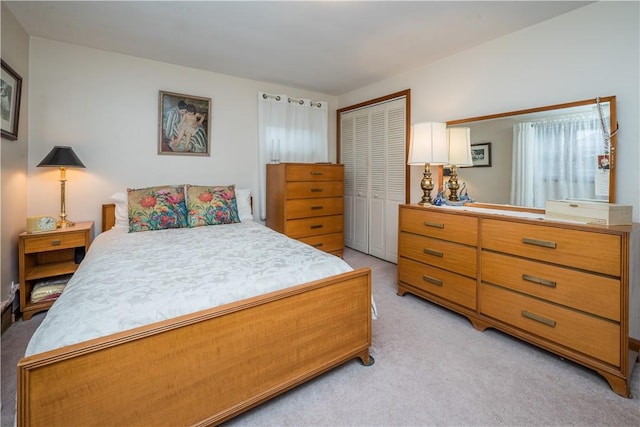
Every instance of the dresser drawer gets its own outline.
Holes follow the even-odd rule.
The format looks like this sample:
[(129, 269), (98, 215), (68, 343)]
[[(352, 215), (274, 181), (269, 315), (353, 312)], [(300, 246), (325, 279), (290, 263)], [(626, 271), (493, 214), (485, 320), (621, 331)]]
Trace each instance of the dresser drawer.
[(307, 182), (288, 182), (286, 185), (286, 199), (318, 198), (335, 197), (343, 197), (343, 181), (327, 181), (325, 182), (315, 182), (311, 183)]
[(85, 232), (67, 232), (65, 233), (49, 233), (40, 237), (30, 237), (25, 239), (24, 244), (24, 252), (29, 253), (49, 251), (72, 248), (79, 247), (84, 247), (86, 243), (85, 238)]
[(286, 172), (286, 181), (342, 181), (344, 176), (344, 168), (340, 165), (305, 164), (299, 165), (287, 165)]
[(400, 257), (398, 263), (399, 280), (420, 289), (442, 298), (473, 310), (476, 308), (476, 283), (475, 279), (471, 279), (454, 273), (408, 259)]
[(401, 232), (399, 243), (399, 255), (470, 277), (475, 278), (477, 273), (477, 253), (476, 248), (462, 245), (455, 243), (403, 232)]
[(329, 252), (342, 251), (344, 246), (344, 241), (343, 232), (326, 234), (321, 235), (299, 238), (299, 240), (322, 251)]
[(501, 288), (481, 283), (479, 304), (481, 313), (523, 330), (593, 357), (615, 366), (620, 366), (620, 328), (619, 324), (562, 307)]
[(342, 232), (344, 224), (343, 215), (334, 215), (332, 216), (328, 216), (312, 218), (289, 220), (285, 223), (286, 230), (285, 234), (293, 238), (297, 238), (332, 233)]
[(482, 281), (508, 288), (559, 304), (590, 313), (616, 321), (620, 322), (620, 311), (621, 285), (619, 280), (607, 277), (541, 263), (533, 261), (490, 252), (483, 251), (481, 256), (482, 274)]
[(400, 230), (432, 237), (456, 242), (473, 246), (477, 246), (477, 219), (473, 217), (441, 213), (419, 209), (403, 208), (400, 211)]
[(494, 220), (482, 220), (482, 248), (535, 259), (601, 273), (617, 277), (621, 277), (621, 236), (601, 233), (583, 231)]
[(343, 213), (344, 199), (343, 197), (334, 197), (330, 198), (304, 199), (290, 200), (286, 202), (285, 213), (286, 219), (292, 219), (332, 215), (338, 215)]

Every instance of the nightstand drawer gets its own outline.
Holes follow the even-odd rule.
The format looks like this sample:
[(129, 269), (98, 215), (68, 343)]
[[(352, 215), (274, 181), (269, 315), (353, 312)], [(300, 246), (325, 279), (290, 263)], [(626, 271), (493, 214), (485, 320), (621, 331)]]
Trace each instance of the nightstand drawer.
[(69, 232), (67, 233), (47, 233), (47, 235), (36, 237), (30, 237), (26, 238), (24, 243), (25, 253), (29, 253), (49, 251), (79, 247), (84, 247), (86, 242), (85, 237), (85, 232)]

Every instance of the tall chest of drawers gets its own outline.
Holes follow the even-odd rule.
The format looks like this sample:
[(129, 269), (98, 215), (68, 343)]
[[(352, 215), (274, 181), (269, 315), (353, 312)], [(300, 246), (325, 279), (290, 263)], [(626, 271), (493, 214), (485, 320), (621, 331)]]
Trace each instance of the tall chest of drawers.
[(640, 335), (640, 225), (611, 227), (584, 225), (500, 215), (484, 212), (404, 205), (400, 207), (398, 280), (398, 295), (410, 292), (467, 316), (477, 329), (495, 328), (593, 369), (604, 377), (616, 393), (628, 397), (630, 393), (629, 381), (638, 353), (637, 339)]
[(344, 209), (344, 165), (333, 164), (282, 163), (280, 164), (268, 164), (266, 185), (267, 189), (266, 210), (267, 214), (266, 225), (272, 229), (329, 253), (342, 257), (343, 253), (344, 239), (343, 233), (344, 221), (343, 213)]

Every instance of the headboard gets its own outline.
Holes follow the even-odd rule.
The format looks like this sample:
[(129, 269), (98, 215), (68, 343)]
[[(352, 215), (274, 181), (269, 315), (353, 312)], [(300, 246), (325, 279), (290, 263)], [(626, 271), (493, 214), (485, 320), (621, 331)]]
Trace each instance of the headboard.
[(115, 204), (111, 203), (112, 204), (102, 204), (102, 224), (101, 231), (103, 232), (111, 229), (115, 224)]

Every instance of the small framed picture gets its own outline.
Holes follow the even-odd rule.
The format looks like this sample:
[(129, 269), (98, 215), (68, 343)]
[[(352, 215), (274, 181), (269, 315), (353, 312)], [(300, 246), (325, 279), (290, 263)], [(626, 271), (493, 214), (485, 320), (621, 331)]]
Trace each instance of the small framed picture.
[(1, 133), (2, 137), (11, 140), (17, 140), (18, 133), (19, 116), (21, 93), (22, 78), (3, 60), (1, 60), (0, 95), (0, 99)]
[(471, 144), (471, 152), (473, 164), (474, 167), (491, 167), (491, 142), (487, 142), (485, 143)]
[(159, 91), (159, 129), (158, 154), (179, 155), (210, 156), (210, 125), (211, 99), (202, 97)]

